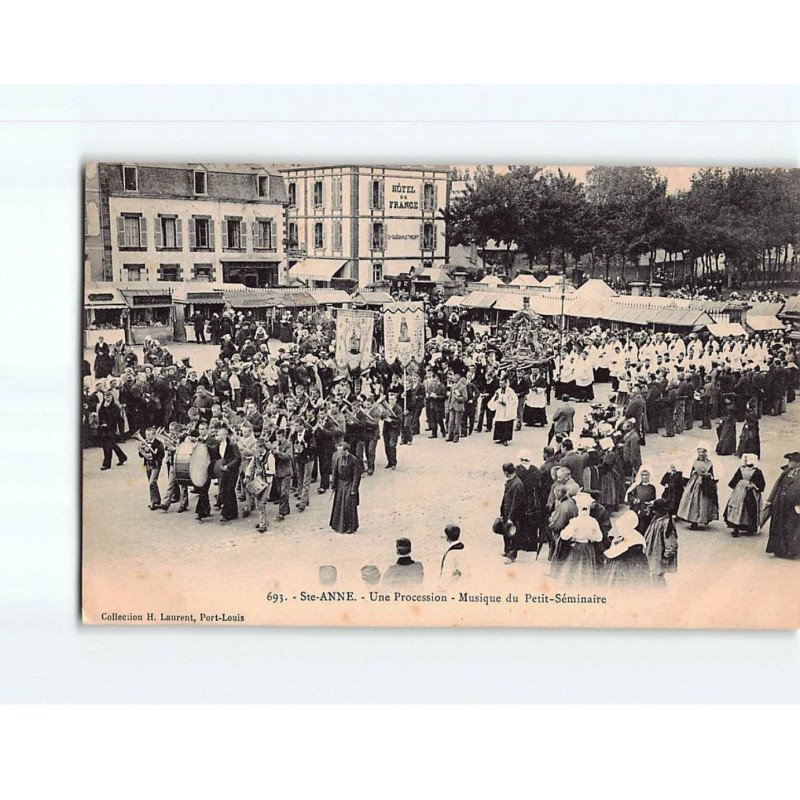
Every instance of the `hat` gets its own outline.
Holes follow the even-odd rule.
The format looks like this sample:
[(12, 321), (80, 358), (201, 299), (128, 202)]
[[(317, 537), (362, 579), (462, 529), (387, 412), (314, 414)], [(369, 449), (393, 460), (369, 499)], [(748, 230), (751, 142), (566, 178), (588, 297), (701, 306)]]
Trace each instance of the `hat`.
[(593, 499), (591, 495), (585, 492), (580, 492), (573, 498), (579, 510), (584, 509), (590, 508)]
[(502, 518), (498, 517), (495, 520), (492, 526), (492, 530), (495, 534), (513, 536), (516, 532), (516, 526), (512, 523), (505, 523)]
[(742, 461), (747, 464), (755, 466), (759, 464), (759, 458), (757, 454), (751, 453), (743, 453), (741, 457)]
[(606, 558), (612, 559), (618, 557), (634, 546), (645, 544), (645, 539), (636, 529), (638, 518), (635, 512), (628, 510), (616, 520), (616, 535), (611, 545), (605, 552)]
[(518, 454), (517, 458), (519, 462), (526, 462), (530, 463), (532, 461), (532, 457), (530, 451), (526, 450), (521, 450)]
[(800, 452), (795, 451), (785, 454), (784, 457), (786, 459), (796, 461), (800, 461)]

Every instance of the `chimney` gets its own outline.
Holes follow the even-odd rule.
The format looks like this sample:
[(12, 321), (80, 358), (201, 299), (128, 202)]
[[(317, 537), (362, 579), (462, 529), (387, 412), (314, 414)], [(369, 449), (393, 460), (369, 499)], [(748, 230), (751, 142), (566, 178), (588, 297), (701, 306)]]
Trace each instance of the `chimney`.
[(660, 297), (662, 292), (662, 283), (650, 283), (651, 297)]
[(643, 282), (633, 282), (630, 284), (631, 292), (631, 296), (642, 296), (644, 291), (645, 283)]

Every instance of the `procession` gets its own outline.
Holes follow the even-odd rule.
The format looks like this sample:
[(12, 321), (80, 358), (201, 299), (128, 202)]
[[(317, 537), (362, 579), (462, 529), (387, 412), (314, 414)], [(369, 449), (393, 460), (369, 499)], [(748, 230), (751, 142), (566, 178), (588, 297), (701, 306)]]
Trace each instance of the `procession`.
[[(111, 360), (99, 344), (92, 372), (84, 381), (84, 430), (102, 445), (96, 470), (138, 470), (138, 508), (170, 517), (169, 528), (184, 537), (203, 538), (209, 524), (230, 527), (231, 537), (252, 527), (266, 541), (281, 536), (289, 519), (297, 533), (312, 511), (336, 534), (357, 534), (371, 582), (467, 584), (487, 556), (476, 544), (489, 542), (502, 564), (531, 563), (558, 584), (663, 587), (684, 562), (677, 557), (686, 539), (723, 531), (762, 551), (764, 558), (796, 559), (800, 554), (800, 454), (790, 447), (780, 474), (760, 470), (761, 430), (793, 410), (798, 384), (795, 344), (781, 331), (747, 339), (592, 329), (580, 331), (545, 325), (532, 314), (518, 314), (494, 335), (476, 332), (466, 313), (453, 314), (441, 303), (399, 299), (380, 312), (326, 309), (299, 315), (292, 323), (292, 342), (271, 341), (253, 315), (225, 313), (218, 345), (199, 341), (213, 367), (194, 367), (186, 357), (177, 361), (156, 341), (144, 343), (142, 364), (132, 355)], [(403, 511), (414, 502), (419, 464), (406, 457), (423, 443), (444, 449), (452, 468), (435, 487), (450, 525), (411, 534), (402, 527)], [(492, 461), (503, 485), (484, 488), (496, 497), (495, 519), (482, 531), (460, 517), (460, 498), (448, 496), (465, 464), (454, 445), (476, 440), (479, 462)], [(391, 569), (371, 563), (392, 555), (369, 546), (376, 526), (359, 524), (367, 503), (370, 516), (396, 526), (398, 559)], [(409, 556), (412, 548), (426, 553), (440, 545), (444, 557), (424, 566)], [(368, 490), (376, 471), (389, 470), (378, 496)], [(657, 470), (648, 456), (662, 441), (669, 446)]]

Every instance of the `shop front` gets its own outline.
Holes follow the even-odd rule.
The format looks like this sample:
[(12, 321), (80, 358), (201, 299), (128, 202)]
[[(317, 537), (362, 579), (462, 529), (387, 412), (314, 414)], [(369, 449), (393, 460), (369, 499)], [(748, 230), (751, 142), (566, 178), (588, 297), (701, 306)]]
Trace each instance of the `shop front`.
[(274, 287), (279, 284), (279, 268), (280, 260), (276, 258), (274, 262), (260, 261), (256, 262), (248, 261), (222, 261), (223, 283), (236, 283), (251, 288), (265, 288)]
[(129, 320), (130, 342), (134, 344), (143, 344), (146, 338), (157, 339), (161, 344), (174, 341), (174, 315), (171, 291), (167, 289), (142, 289), (126, 289), (120, 290), (129, 306)]
[(87, 287), (84, 294), (84, 347), (93, 349), (101, 336), (107, 343), (111, 344), (121, 341), (129, 343), (127, 331), (129, 306), (118, 290), (112, 287), (103, 287), (99, 288)]

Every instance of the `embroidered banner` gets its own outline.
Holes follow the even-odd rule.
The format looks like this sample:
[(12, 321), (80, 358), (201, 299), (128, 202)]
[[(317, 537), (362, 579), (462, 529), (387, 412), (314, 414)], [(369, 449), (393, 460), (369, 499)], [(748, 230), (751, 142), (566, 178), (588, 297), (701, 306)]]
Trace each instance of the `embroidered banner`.
[(341, 367), (346, 366), (352, 370), (357, 368), (368, 369), (372, 353), (372, 342), (374, 322), (374, 316), (372, 311), (345, 309), (340, 309), (337, 314), (335, 361)]
[(390, 364), (399, 361), (405, 369), (412, 360), (421, 364), (424, 356), (425, 333), (424, 308), (422, 302), (399, 302), (384, 304), (383, 311), (385, 360)]

